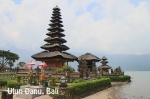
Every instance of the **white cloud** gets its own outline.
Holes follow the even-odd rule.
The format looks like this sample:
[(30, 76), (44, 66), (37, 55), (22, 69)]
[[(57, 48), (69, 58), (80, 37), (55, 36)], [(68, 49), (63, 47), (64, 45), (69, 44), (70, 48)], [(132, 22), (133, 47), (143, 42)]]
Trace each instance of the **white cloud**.
[[(135, 6), (126, 0), (94, 0), (83, 1), (79, 0), (75, 0), (69, 3), (67, 0), (62, 2), (55, 0), (23, 0), (21, 4), (17, 4), (17, 5), (10, 0), (1, 0), (0, 3), (0, 39), (4, 42), (0, 42), (0, 47), (3, 48), (8, 46), (4, 44), (10, 44), (14, 46), (18, 49), (22, 49), (39, 51), (39, 47), (45, 44), (44, 39), (46, 36), (48, 26), (52, 11), (52, 8), (58, 5), (61, 9), (64, 27), (66, 36), (65, 39), (68, 41), (66, 45), (70, 47), (70, 52), (83, 52), (81, 53), (87, 52), (102, 53), (106, 53), (115, 54), (113, 53), (122, 54), (150, 54), (150, 46), (148, 42), (150, 42), (149, 38), (150, 34), (149, 35), (150, 27), (150, 11), (149, 13), (150, 6), (150, 2), (146, 1), (141, 1), (138, 6)], [(92, 10), (94, 13), (88, 11), (87, 8), (89, 4), (94, 2), (98, 5), (102, 7), (95, 8)], [(93, 15), (96, 11), (102, 14), (102, 18), (99, 20), (94, 20)], [(83, 14), (77, 16), (76, 14), (81, 8)]]
[[(149, 2), (144, 1), (142, 2), (136, 7), (125, 0), (116, 0), (114, 1), (107, 0), (100, 2), (96, 2), (99, 3), (103, 3), (100, 5), (104, 5), (102, 7), (103, 18), (102, 19), (98, 21), (99, 20), (94, 21), (90, 15), (86, 14), (86, 13), (76, 19), (77, 20), (78, 20), (75, 26), (76, 27), (74, 31), (75, 32), (81, 36), (81, 40), (77, 39), (78, 45), (79, 43), (79, 48), (80, 48), (85, 51), (87, 51), (99, 53), (104, 53), (115, 54), (113, 53), (122, 54), (149, 54), (150, 52), (150, 51), (147, 50), (150, 49), (148, 44), (150, 35), (149, 33), (150, 29), (148, 24), (150, 24), (149, 20), (150, 12), (148, 12), (149, 6)], [(84, 22), (85, 19), (88, 22)], [(76, 41), (73, 41), (75, 42), (71, 44), (74, 44)], [(80, 37), (75, 37), (78, 38)]]

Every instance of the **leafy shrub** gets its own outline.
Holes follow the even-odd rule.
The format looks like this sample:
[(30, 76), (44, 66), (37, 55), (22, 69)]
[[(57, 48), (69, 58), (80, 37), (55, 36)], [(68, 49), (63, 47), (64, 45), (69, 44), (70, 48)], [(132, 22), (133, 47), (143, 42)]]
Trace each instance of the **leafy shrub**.
[(56, 71), (58, 73), (62, 73), (63, 71), (63, 69), (61, 68), (57, 68)]
[(7, 81), (6, 80), (2, 80), (1, 78), (0, 82), (0, 86), (1, 88), (7, 85)]
[(76, 79), (71, 78), (70, 81), (70, 83), (74, 83), (74, 82)]
[(19, 82), (19, 84), (16, 80), (6, 79), (0, 79), (0, 86), (1, 88), (6, 86), (8, 88), (13, 88), (17, 89), (20, 88), (21, 85), (26, 85), (26, 83), (23, 83)]
[(131, 76), (125, 75), (121, 75), (123, 76), (105, 76), (101, 78), (110, 78), (112, 82), (124, 82), (129, 81), (130, 83), (131, 79)]
[(73, 82), (75, 83), (84, 82), (84, 80), (80, 78), (81, 79), (75, 79)]
[(97, 79), (101, 79), (101, 77), (99, 76), (97, 77), (95, 78)]
[(56, 78), (55, 82), (58, 83), (60, 83), (60, 79), (58, 78)]
[(17, 76), (17, 78), (16, 76), (17, 82), (21, 82), (21, 76)]
[(68, 68), (71, 74), (72, 72), (73, 74), (74, 70), (71, 66), (64, 65), (66, 66), (64, 66), (61, 68), (57, 68), (56, 71), (58, 73), (62, 73), (66, 71)]
[(7, 86), (8, 88), (12, 88), (19, 89), (21, 85), (22, 85), (24, 84), (12, 81), (7, 81)]
[(71, 74), (72, 73), (74, 72), (74, 69), (70, 66), (65, 65), (64, 67), (63, 65), (62, 71), (65, 72), (68, 68)]
[(50, 81), (50, 85), (55, 86), (56, 84), (56, 80), (58, 79), (54, 78), (51, 78)]

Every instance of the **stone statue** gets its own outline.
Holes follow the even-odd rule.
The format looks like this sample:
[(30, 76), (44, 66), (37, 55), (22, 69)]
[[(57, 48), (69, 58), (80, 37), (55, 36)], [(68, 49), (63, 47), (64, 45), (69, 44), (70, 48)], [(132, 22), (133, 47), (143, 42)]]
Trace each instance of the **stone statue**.
[(81, 78), (83, 78), (85, 74), (86, 77), (90, 76), (89, 75), (89, 71), (90, 71), (88, 67), (85, 65), (87, 64), (86, 60), (82, 60), (82, 58), (79, 62), (78, 70), (81, 74), (80, 75)]
[(29, 79), (28, 83), (31, 85), (32, 84), (33, 76), (33, 72), (32, 67), (30, 67), (29, 72)]
[(45, 77), (45, 72), (44, 67), (42, 67), (40, 77), (41, 85), (45, 84), (44, 83)]

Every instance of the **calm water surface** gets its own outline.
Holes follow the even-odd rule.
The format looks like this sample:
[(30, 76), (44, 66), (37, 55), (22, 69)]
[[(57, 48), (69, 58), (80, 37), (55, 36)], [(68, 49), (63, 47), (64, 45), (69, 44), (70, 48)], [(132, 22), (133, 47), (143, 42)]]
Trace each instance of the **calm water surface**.
[(116, 87), (116, 88), (118, 91), (117, 95), (121, 97), (121, 99), (150, 99), (150, 71), (128, 71), (124, 73), (126, 74), (124, 75), (130, 75), (132, 79), (130, 80), (132, 80), (131, 83), (124, 85)]

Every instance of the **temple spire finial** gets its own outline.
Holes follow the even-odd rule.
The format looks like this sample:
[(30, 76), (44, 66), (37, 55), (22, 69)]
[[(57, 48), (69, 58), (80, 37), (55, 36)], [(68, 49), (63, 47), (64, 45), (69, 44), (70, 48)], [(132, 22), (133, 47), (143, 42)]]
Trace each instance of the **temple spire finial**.
[(56, 7), (57, 8), (59, 8), (57, 4)]

